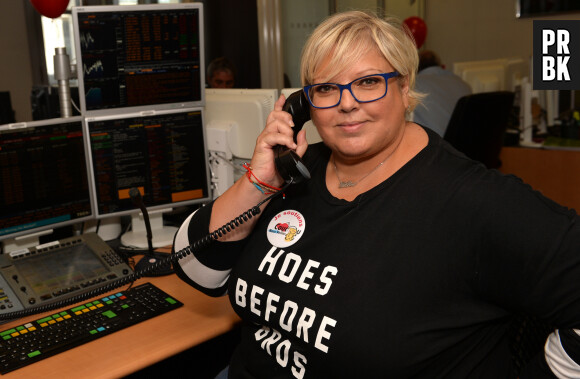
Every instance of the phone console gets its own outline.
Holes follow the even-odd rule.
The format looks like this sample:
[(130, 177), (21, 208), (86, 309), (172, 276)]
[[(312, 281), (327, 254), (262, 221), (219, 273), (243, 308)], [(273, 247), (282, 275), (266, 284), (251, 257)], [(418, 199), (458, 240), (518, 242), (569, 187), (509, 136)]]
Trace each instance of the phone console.
[(95, 233), (89, 233), (68, 238), (6, 254), (0, 255), (0, 314), (7, 313), (54, 302), (74, 296), (100, 286), (105, 282), (114, 280), (132, 273), (132, 269), (118, 256), (116, 252)]

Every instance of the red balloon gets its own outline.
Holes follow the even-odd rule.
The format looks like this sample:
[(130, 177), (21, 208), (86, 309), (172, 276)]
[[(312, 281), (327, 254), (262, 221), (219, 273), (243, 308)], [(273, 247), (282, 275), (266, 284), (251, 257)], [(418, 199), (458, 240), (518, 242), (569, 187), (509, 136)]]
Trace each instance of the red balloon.
[(53, 18), (57, 18), (61, 16), (65, 11), (68, 5), (70, 0), (30, 0), (35, 9), (42, 15), (46, 17)]
[(413, 37), (415, 41), (417, 48), (421, 47), (425, 41), (427, 33), (427, 28), (426, 24), (422, 18), (415, 16), (411, 16), (404, 20), (404, 24), (407, 26)]

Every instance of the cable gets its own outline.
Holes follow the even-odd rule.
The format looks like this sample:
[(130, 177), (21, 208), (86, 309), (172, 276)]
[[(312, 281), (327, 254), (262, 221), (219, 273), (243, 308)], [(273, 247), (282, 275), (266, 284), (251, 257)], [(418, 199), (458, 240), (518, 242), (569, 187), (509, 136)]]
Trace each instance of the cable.
[(177, 252), (175, 252), (143, 269), (108, 283), (101, 287), (92, 289), (84, 293), (52, 303), (0, 315), (0, 320), (10, 320), (45, 312), (64, 307), (87, 300), (128, 284), (132, 286), (133, 282), (169, 264), (173, 264), (198, 250), (207, 247), (214, 241), (230, 232), (251, 219), (261, 213), (260, 206), (277, 196), (283, 193), (295, 181), (291, 180), (278, 192), (274, 193), (240, 215), (212, 232)]
[(245, 169), (244, 171), (240, 166), (233, 163), (225, 157), (221, 156), (218, 152), (210, 151), (210, 158), (214, 159), (219, 160), (232, 167), (233, 167), (234, 171), (238, 173), (245, 173)]
[(82, 113), (80, 109), (72, 98), (71, 99), (71, 103), (72, 105), (79, 114), (83, 114)]

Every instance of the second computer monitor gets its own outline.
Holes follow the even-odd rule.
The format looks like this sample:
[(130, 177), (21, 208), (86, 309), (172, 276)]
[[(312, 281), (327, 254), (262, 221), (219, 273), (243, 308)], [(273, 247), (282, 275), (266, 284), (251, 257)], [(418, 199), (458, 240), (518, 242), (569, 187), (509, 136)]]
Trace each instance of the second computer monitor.
[[(228, 150), (236, 158), (248, 160), (252, 157), (257, 138), (264, 128), (269, 114), (273, 111), (275, 103), (278, 97), (278, 89), (239, 89), (209, 88), (205, 90), (206, 96), (206, 128), (210, 129), (219, 128), (225, 130), (224, 136), (225, 140), (221, 145)], [(210, 131), (210, 145), (216, 145), (213, 141)]]
[[(208, 169), (208, 160), (203, 123), (203, 110), (199, 108), (184, 110), (126, 114), (111, 116), (90, 117), (86, 119), (87, 134), (90, 148), (90, 168), (93, 179), (96, 216), (102, 218), (133, 214), (133, 236), (126, 236), (122, 244), (140, 247), (147, 247), (144, 230), (137, 230), (137, 217), (139, 210), (130, 195), (130, 190), (135, 187), (141, 192), (144, 204), (152, 215), (152, 223), (157, 222), (162, 224), (153, 227), (163, 227), (161, 216), (158, 212), (176, 207), (206, 202), (211, 198), (210, 193)], [(153, 237), (156, 246), (171, 244), (174, 230), (167, 231), (167, 236), (163, 236), (164, 231), (153, 231)]]
[(3, 241), (6, 252), (38, 244), (38, 237), (61, 227), (89, 220), (93, 217), (86, 159), (87, 151), (83, 136), (82, 117), (70, 117), (4, 125), (0, 126), (0, 241)]

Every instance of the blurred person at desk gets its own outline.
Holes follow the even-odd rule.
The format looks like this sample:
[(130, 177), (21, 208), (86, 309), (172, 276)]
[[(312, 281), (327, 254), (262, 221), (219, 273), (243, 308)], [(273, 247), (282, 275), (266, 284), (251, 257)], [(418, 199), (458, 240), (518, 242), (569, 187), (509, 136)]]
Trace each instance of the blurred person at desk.
[[(516, 371), (510, 353), (508, 327), (518, 314), (527, 313), (561, 329), (550, 335), (544, 353), (518, 374), (524, 379), (528, 371), (537, 376), (553, 377), (552, 371), (562, 377), (580, 371), (580, 336), (574, 328), (580, 328), (580, 218), (573, 211), (557, 205), (512, 176), (505, 176), (463, 156), (433, 131), (407, 120), (421, 96), (413, 90), (418, 61), (415, 45), (397, 19), (382, 19), (369, 13), (355, 11), (335, 14), (318, 26), (303, 48), (301, 73), (309, 113), (324, 143), (308, 145), (303, 130), (294, 142), (291, 115), (283, 111), (284, 96), (277, 101), (258, 140), (246, 174), (216, 200), (189, 216), (176, 234), (174, 248), (178, 252), (263, 201), (261, 212), (227, 233), (214, 234), (216, 241), (180, 260), (176, 270), (184, 281), (210, 296), (228, 295), (234, 309), (243, 320), (241, 340), (229, 364), (228, 378), (509, 378)], [(296, 150), (312, 178), (287, 185), (274, 167), (274, 148), (278, 144)]]
[(419, 53), (419, 65), (415, 89), (425, 95), (424, 99), (415, 109), (413, 115), (413, 121), (423, 126), (428, 127), (443, 137), (449, 123), (450, 119), (458, 100), (462, 97), (473, 93), (470, 85), (452, 72), (444, 68), (438, 55), (431, 50), (426, 50)]
[(210, 88), (233, 88), (235, 84), (235, 80), (236, 70), (234, 65), (228, 58), (224, 57), (220, 57), (211, 61), (209, 65), (207, 71), (207, 83)]

